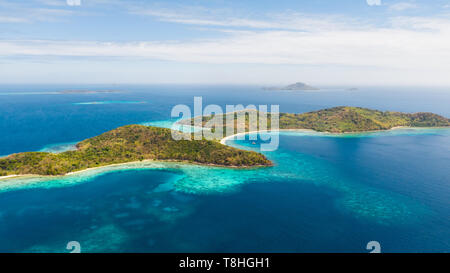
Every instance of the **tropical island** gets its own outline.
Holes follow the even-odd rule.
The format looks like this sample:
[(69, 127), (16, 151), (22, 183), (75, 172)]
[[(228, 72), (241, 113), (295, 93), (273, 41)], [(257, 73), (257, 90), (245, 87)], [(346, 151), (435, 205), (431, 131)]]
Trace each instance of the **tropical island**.
[[(11, 155), (0, 159), (0, 176), (21, 175), (62, 175), (91, 168), (146, 160), (173, 161), (228, 167), (252, 167), (271, 166), (272, 162), (262, 154), (256, 152), (242, 150), (224, 145), (220, 141), (226, 136), (237, 134), (239, 111), (225, 114), (197, 117), (177, 122), (182, 125), (194, 126), (200, 124), (205, 129), (213, 131), (218, 128), (208, 126), (210, 121), (214, 118), (222, 124), (223, 134), (218, 139), (208, 140), (204, 138), (200, 140), (194, 140), (194, 134), (178, 132), (186, 137), (181, 140), (174, 140), (170, 129), (138, 125), (127, 125), (85, 140), (76, 145), (77, 150), (57, 154), (44, 152), (26, 152)], [(450, 119), (431, 113), (406, 113), (374, 110), (365, 108), (342, 106), (300, 114), (290, 113), (279, 113), (279, 130), (294, 130), (307, 129), (320, 132), (343, 133), (386, 130), (398, 127), (450, 127)], [(260, 130), (258, 118), (255, 125), (249, 115), (254, 111), (258, 115), (266, 115), (268, 124), (263, 129), (271, 129), (271, 114), (252, 110), (243, 112), (244, 123), (238, 126), (244, 127), (246, 132), (253, 128)], [(226, 125), (226, 119), (234, 120), (234, 126), (229, 129)]]
[[(279, 113), (279, 130), (307, 129), (319, 132), (338, 133), (348, 133), (372, 131), (387, 130), (397, 127), (446, 127), (450, 126), (450, 119), (441, 116), (433, 113), (407, 113), (387, 111), (381, 111), (358, 107), (340, 106), (316, 111), (298, 114), (294, 113)], [(226, 125), (226, 120), (230, 119), (234, 120), (234, 133), (237, 133), (238, 112), (234, 112), (221, 115), (217, 115), (197, 117), (179, 122), (180, 124), (187, 125), (202, 124), (202, 127), (207, 127), (213, 118), (219, 120), (223, 119), (223, 131), (225, 136), (230, 129)], [(271, 113), (263, 113), (255, 110), (245, 111), (245, 124), (240, 126), (245, 127), (245, 132), (252, 128), (260, 129), (259, 124), (259, 115), (264, 114), (267, 116), (267, 129), (271, 129)], [(258, 116), (257, 124), (251, 124), (249, 112), (255, 111)]]
[(121, 163), (133, 162), (146, 160), (175, 161), (230, 167), (248, 167), (269, 166), (273, 165), (265, 156), (256, 152), (242, 150), (223, 145), (215, 141), (204, 140), (173, 140), (170, 129), (137, 125), (128, 125), (110, 131), (95, 137), (84, 140), (76, 145), (77, 150), (56, 154), (44, 152), (27, 152), (15, 154), (0, 159), (0, 176), (19, 175), (62, 175), (86, 169)]
[(266, 87), (262, 89), (267, 90), (278, 90), (283, 91), (281, 90), (294, 91), (311, 91), (320, 90), (320, 89), (306, 84), (301, 82), (298, 82), (296, 83), (282, 87)]

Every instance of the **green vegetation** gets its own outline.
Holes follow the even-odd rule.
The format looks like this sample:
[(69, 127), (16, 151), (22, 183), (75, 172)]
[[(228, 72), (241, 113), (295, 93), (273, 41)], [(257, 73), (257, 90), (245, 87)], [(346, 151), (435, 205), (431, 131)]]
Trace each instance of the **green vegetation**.
[[(336, 107), (332, 108), (300, 114), (282, 113), (279, 114), (279, 129), (310, 129), (321, 132), (343, 133), (381, 130), (385, 130), (400, 126), (421, 127), (445, 127), (450, 126), (450, 119), (431, 113), (415, 113), (413, 114), (387, 111), (385, 112), (363, 108), (355, 107)], [(235, 122), (235, 133), (237, 130), (237, 117), (236, 112), (222, 115), (202, 117), (202, 124), (207, 125), (214, 117), (218, 120), (223, 119), (223, 124), (226, 124), (227, 117), (232, 116)], [(248, 132), (250, 125), (250, 116), (247, 112), (245, 115), (245, 124), (240, 125)], [(186, 120), (181, 123), (194, 125), (195, 119), (199, 122), (198, 117), (190, 120)], [(268, 113), (268, 128), (271, 129), (271, 117)], [(223, 127), (224, 133), (232, 128)], [(259, 129), (259, 122), (253, 126)], [(255, 112), (254, 109), (249, 112)]]
[(385, 130), (400, 126), (419, 127), (441, 127), (450, 126), (450, 120), (444, 117), (431, 113), (417, 113), (413, 114), (387, 111), (385, 112), (363, 108), (355, 107), (337, 107), (301, 114), (280, 114), (280, 129), (294, 129), (298, 128), (311, 129), (316, 131), (337, 133)]
[(202, 140), (173, 140), (170, 129), (143, 126), (139, 125), (128, 125), (105, 133), (101, 135), (85, 140), (77, 144), (78, 150), (56, 154), (40, 152), (28, 152), (11, 155), (5, 158), (0, 158), (0, 176), (16, 174), (60, 175), (89, 168), (136, 161), (151, 160), (183, 161), (195, 163), (235, 167), (268, 166), (273, 165), (264, 155), (254, 152), (241, 150), (223, 145), (214, 141)]
[[(78, 150), (56, 154), (40, 152), (28, 152), (11, 155), (0, 159), (0, 176), (16, 174), (60, 175), (89, 168), (136, 161), (149, 160), (184, 161), (194, 163), (236, 167), (268, 166), (272, 164), (264, 155), (250, 151), (245, 151), (223, 145), (216, 141), (202, 140), (173, 140), (170, 129), (135, 125), (127, 125), (83, 141), (77, 144)], [(431, 113), (413, 113), (387, 112), (355, 107), (335, 107), (328, 109), (300, 114), (280, 113), (279, 129), (311, 129), (317, 131), (339, 133), (384, 130), (399, 126), (424, 127), (443, 127), (450, 126), (450, 119)], [(238, 121), (236, 112), (223, 115), (197, 117), (180, 123), (193, 125), (200, 118), (203, 126), (207, 127), (214, 117), (225, 124), (228, 117), (235, 122), (233, 127), (237, 129)], [(251, 128), (259, 129), (258, 120), (252, 121), (248, 112), (244, 114), (245, 120), (244, 124), (239, 123), (247, 132)], [(267, 114), (268, 128), (271, 129), (271, 115)], [(223, 126), (224, 134), (231, 129)], [(192, 139), (193, 135), (187, 135)], [(212, 131), (218, 129), (213, 127)], [(258, 114), (262, 113), (253, 110)]]

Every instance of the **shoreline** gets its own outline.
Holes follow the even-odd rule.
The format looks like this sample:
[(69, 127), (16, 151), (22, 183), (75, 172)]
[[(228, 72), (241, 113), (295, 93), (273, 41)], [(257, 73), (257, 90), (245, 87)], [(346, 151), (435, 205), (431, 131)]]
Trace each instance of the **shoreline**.
[(0, 176), (0, 180), (4, 179), (8, 179), (20, 177), (20, 175), (9, 175), (7, 176)]
[(316, 131), (309, 129), (279, 129), (277, 130), (258, 130), (246, 132), (239, 133), (224, 137), (220, 141), (221, 144), (226, 145), (226, 141), (230, 139), (234, 139), (235, 137), (245, 135), (254, 133), (267, 132), (274, 132), (289, 131), (308, 132), (316, 132)]
[(396, 126), (389, 129), (373, 130), (369, 131), (365, 131), (345, 132), (341, 133), (323, 132), (317, 131), (310, 129), (288, 129), (266, 130), (258, 130), (240, 133), (235, 134), (222, 138), (220, 141), (221, 144), (226, 145), (226, 141), (230, 139), (233, 139), (238, 136), (250, 134), (254, 133), (267, 132), (285, 132), (289, 131), (294, 132), (310, 132), (324, 134), (328, 134), (340, 136), (340, 135), (359, 134), (369, 133), (384, 132), (396, 130), (401, 129), (437, 129), (441, 128), (442, 129), (446, 129), (450, 128), (450, 127), (421, 127), (401, 126)]
[(231, 166), (212, 164), (204, 164), (195, 162), (172, 160), (153, 160), (149, 159), (147, 160), (126, 162), (100, 166), (96, 167), (89, 168), (68, 173), (60, 175), (49, 175), (29, 174), (25, 174), (17, 175), (17, 174), (5, 176), (0, 176), (0, 180), (8, 180), (22, 178), (62, 178), (79, 174), (86, 172), (105, 168), (126, 166), (127, 165), (131, 165), (142, 164), (142, 165), (150, 163), (169, 163), (186, 165), (190, 165), (206, 167), (223, 168), (238, 169), (252, 169), (257, 168), (270, 167), (274, 164), (268, 165), (241, 166)]
[[(228, 168), (243, 169), (251, 169), (255, 168), (270, 167), (274, 164), (268, 165), (240, 166), (231, 166), (212, 164), (206, 164), (195, 162), (172, 160), (153, 160), (149, 159), (147, 160), (126, 162), (100, 166), (96, 167), (89, 168), (68, 173), (60, 175), (49, 175), (27, 174), (18, 175), (16, 174), (4, 176), (0, 176), (0, 180), (6, 180), (29, 177), (30, 178), (60, 178), (64, 177), (78, 174), (99, 169), (111, 167), (117, 167), (141, 163), (176, 163), (188, 165), (194, 165), (206, 167)], [(334, 133), (326, 132), (321, 132), (310, 129), (289, 129), (267, 130), (259, 130), (239, 133), (224, 137), (220, 141), (221, 145), (226, 145), (227, 140), (236, 138), (238, 136), (245, 135), (253, 133), (268, 132), (310, 132), (328, 134), (341, 135), (361, 133), (369, 133), (387, 131), (409, 128), (410, 129), (426, 129), (447, 128), (449, 127), (417, 127), (401, 126), (397, 126), (390, 129), (384, 130), (365, 131), (357, 132)]]

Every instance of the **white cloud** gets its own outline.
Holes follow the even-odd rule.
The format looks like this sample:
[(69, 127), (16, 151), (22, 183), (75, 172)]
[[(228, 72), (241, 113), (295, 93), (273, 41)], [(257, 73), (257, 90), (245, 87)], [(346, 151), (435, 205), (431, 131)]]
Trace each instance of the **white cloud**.
[[(417, 66), (433, 69), (450, 69), (450, 20), (441, 19), (409, 18), (403, 17), (395, 28), (373, 28), (361, 30), (335, 30), (315, 32), (303, 32), (278, 30), (262, 31), (230, 32), (231, 36), (226, 38), (183, 42), (144, 42), (113, 43), (69, 41), (0, 41), (0, 54), (4, 56), (23, 56), (112, 57), (143, 58), (170, 61), (215, 64), (275, 64), (320, 65), (373, 66), (399, 69)], [(400, 27), (404, 24), (417, 27), (415, 29), (407, 29)], [(433, 28), (433, 31), (423, 30), (424, 27)]]
[(80, 6), (81, 4), (81, 0), (66, 0), (67, 5), (72, 6)]
[(366, 3), (370, 6), (378, 6), (382, 5), (382, 1), (380, 0), (366, 0)]
[(347, 17), (335, 15), (311, 15), (295, 12), (289, 12), (274, 14), (267, 18), (261, 20), (250, 18), (233, 16), (226, 13), (209, 10), (199, 9), (191, 9), (174, 11), (151, 9), (136, 9), (131, 11), (132, 14), (155, 17), (158, 21), (168, 22), (191, 25), (220, 27), (237, 28), (264, 29), (292, 30), (307, 31), (316, 31), (338, 29), (353, 28), (364, 27), (362, 23)]
[[(106, 79), (111, 75), (120, 80), (122, 73), (126, 73), (129, 79), (139, 82), (138, 75), (143, 77), (139, 80), (148, 79), (145, 73), (154, 73), (156, 80), (164, 78), (157, 68), (141, 65), (159, 61), (170, 64), (165, 69), (166, 77), (170, 82), (174, 78), (170, 71), (177, 71), (177, 79), (190, 79), (186, 75), (201, 81), (219, 79), (232, 83), (238, 81), (243, 82), (247, 79), (257, 81), (273, 81), (280, 80), (288, 82), (302, 75), (317, 82), (344, 79), (348, 82), (415, 83), (450, 83), (448, 75), (450, 68), (450, 19), (443, 17), (395, 17), (388, 20), (383, 28), (337, 16), (316, 16), (294, 13), (279, 14), (259, 20), (236, 16), (217, 16), (213, 13), (175, 12), (164, 10), (145, 10), (138, 13), (155, 17), (162, 21), (193, 25), (214, 27), (228, 33), (227, 37), (185, 41), (163, 41), (151, 42), (145, 41), (123, 42), (63, 41), (37, 40), (0, 40), (0, 59), (11, 60), (21, 57), (25, 60), (42, 59), (48, 64), (43, 65), (42, 75), (48, 79), (49, 72), (70, 71), (72, 62), (76, 62), (73, 69), (79, 69), (78, 74), (72, 71), (71, 75), (82, 75), (84, 67), (90, 73), (103, 74)], [(18, 76), (22, 73), (19, 66), (20, 62), (14, 61)], [(116, 68), (112, 68), (107, 62), (117, 62)], [(59, 11), (39, 10), (40, 14)], [(189, 72), (192, 67), (196, 68), (196, 74)], [(7, 76), (0, 75), (0, 79), (8, 80)], [(40, 67), (28, 64), (23, 67)], [(209, 77), (210, 73), (215, 73), (215, 77)], [(123, 72), (125, 66), (128, 72)]]
[(401, 11), (411, 9), (415, 9), (419, 7), (415, 4), (406, 2), (399, 2), (401, 3), (396, 3), (389, 6), (389, 9), (393, 11)]
[(0, 0), (0, 22), (7, 23), (22, 23), (27, 22), (29, 23), (42, 21), (49, 22), (64, 20), (67, 16), (74, 15), (74, 11), (65, 9), (66, 4), (64, 0), (59, 1), (51, 0), (39, 0), (39, 4), (45, 5), (46, 6), (40, 7), (41, 5), (37, 7), (32, 5), (33, 2), (22, 2), (18, 1), (14, 2)]
[(170, 12), (158, 10), (137, 10), (132, 12), (132, 13), (141, 15), (145, 15), (155, 17), (159, 19), (160, 21), (196, 25), (214, 26), (239, 27), (266, 28), (271, 28), (275, 27), (273, 23), (262, 21), (253, 20), (238, 18), (228, 18), (220, 20), (220, 19), (202, 16), (192, 14), (184, 12)]
[(405, 16), (397, 16), (399, 17), (394, 17), (390, 19), (391, 25), (396, 28), (406, 29), (418, 31), (431, 31), (439, 33), (448, 33), (449, 22), (450, 20), (445, 18), (436, 17), (436, 18), (417, 17)]
[(27, 22), (29, 21), (25, 18), (16, 17), (6, 16), (1, 16), (0, 14), (0, 23), (22, 23)]
[(40, 3), (44, 5), (53, 6), (64, 6), (68, 4), (63, 0), (36, 0)]

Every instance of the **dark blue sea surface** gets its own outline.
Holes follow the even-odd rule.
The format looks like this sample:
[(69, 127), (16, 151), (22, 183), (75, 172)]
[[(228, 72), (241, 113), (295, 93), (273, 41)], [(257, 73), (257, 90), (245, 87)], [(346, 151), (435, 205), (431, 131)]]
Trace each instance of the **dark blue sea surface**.
[[(70, 241), (79, 241), (83, 252), (368, 252), (365, 245), (372, 240), (379, 241), (383, 252), (450, 252), (450, 129), (404, 129), (395, 131), (339, 136), (299, 132), (281, 132), (279, 150), (264, 153), (275, 163), (275, 167), (245, 170), (210, 167), (173, 163), (146, 163), (104, 168), (60, 178), (27, 178), (0, 180), (0, 252), (68, 252), (65, 245)], [(264, 91), (258, 87), (244, 86), (81, 86), (0, 86), (0, 155), (26, 151), (46, 151), (57, 152), (72, 147), (75, 142), (126, 124), (167, 124), (172, 106), (182, 103), (192, 106), (194, 96), (203, 96), (203, 104), (256, 104), (280, 104), (280, 112), (304, 112), (333, 106), (346, 105), (410, 112), (429, 111), (450, 117), (450, 94), (444, 90), (413, 88), (362, 88), (358, 91), (328, 89), (318, 92), (284, 92)], [(58, 91), (75, 89), (96, 90), (121, 90), (121, 93), (71, 94), (57, 94)], [(248, 140), (229, 140), (226, 144), (256, 151), (258, 146)]]

